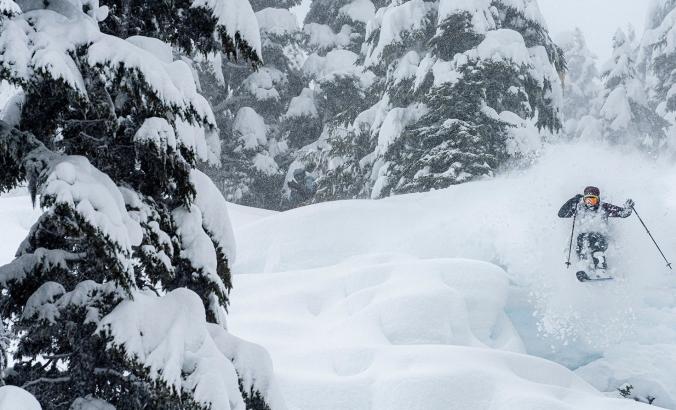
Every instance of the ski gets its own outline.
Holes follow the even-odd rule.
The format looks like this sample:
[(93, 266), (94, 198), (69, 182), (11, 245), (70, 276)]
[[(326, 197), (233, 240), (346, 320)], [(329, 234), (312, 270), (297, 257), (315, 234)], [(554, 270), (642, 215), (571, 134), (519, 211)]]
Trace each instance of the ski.
[(611, 277), (591, 278), (586, 272), (582, 271), (578, 271), (576, 274), (577, 279), (581, 282), (588, 282), (607, 281), (612, 280), (615, 278)]

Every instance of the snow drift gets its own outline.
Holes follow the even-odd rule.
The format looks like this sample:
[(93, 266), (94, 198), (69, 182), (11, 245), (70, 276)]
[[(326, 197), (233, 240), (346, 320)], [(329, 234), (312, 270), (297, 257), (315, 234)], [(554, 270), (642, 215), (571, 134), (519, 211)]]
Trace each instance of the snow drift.
[[(325, 203), (277, 214), (237, 227), (238, 257), (230, 323), (233, 331), (268, 348), (280, 373), (283, 392), (291, 405), (300, 408), (448, 408), (452, 402), (464, 409), (490, 407), (489, 403), (505, 402), (505, 408), (622, 408), (636, 403), (608, 401), (574, 375), (545, 361), (517, 354), (528, 353), (561, 363), (611, 397), (620, 397), (616, 389), (629, 382), (637, 399), (657, 397), (654, 404), (676, 409), (676, 389), (665, 375), (675, 373), (673, 350), (676, 324), (674, 290), (676, 284), (636, 218), (610, 220), (613, 240), (607, 257), (617, 281), (603, 285), (579, 283), (564, 264), (572, 221), (555, 217), (561, 204), (588, 185), (601, 186), (603, 200), (621, 205), (630, 196), (668, 254), (676, 255), (676, 238), (672, 236), (676, 206), (675, 167), (634, 153), (614, 151), (611, 147), (584, 145), (551, 145), (530, 169), (513, 171), (494, 179), (464, 184), (440, 191), (394, 197), (378, 201), (344, 201)], [(529, 370), (530, 380), (514, 370), (501, 377), (491, 377), (493, 366), (513, 369), (512, 360)], [(411, 389), (418, 391), (395, 404), (386, 400)], [(512, 402), (501, 396), (506, 389), (513, 392)], [(628, 360), (635, 351), (647, 360)], [(430, 402), (415, 402), (411, 397), (429, 397)], [(485, 389), (473, 397), (472, 388)], [(465, 395), (477, 400), (461, 401)]]

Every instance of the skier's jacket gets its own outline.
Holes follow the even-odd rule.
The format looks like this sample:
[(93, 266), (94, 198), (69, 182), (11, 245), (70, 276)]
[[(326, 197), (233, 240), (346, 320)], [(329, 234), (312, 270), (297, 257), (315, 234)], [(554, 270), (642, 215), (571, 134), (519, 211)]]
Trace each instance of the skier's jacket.
[(580, 202), (584, 195), (577, 195), (566, 202), (560, 209), (557, 215), (562, 218), (571, 218), (577, 211), (578, 215), (583, 214), (581, 215), (592, 213), (601, 218), (605, 221), (610, 217), (628, 218), (632, 213), (632, 208), (624, 208), (608, 203), (601, 202), (598, 207), (589, 208)]

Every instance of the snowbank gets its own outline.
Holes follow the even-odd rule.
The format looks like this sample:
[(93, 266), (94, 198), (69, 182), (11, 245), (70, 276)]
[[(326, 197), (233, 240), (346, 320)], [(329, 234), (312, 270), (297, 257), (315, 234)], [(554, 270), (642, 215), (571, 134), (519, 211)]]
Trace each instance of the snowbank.
[(0, 409), (23, 410), (41, 410), (42, 408), (36, 399), (28, 392), (18, 387), (9, 385), (0, 387)]
[[(628, 196), (637, 200), (637, 208), (668, 256), (675, 257), (676, 203), (676, 167), (629, 152), (619, 152), (603, 145), (551, 145), (529, 170), (519, 170), (490, 180), (468, 183), (440, 191), (394, 197), (377, 201), (341, 201), (321, 204), (276, 214), (238, 229), (238, 253), (230, 325), (235, 332), (268, 348), (280, 373), (285, 396), (299, 408), (324, 408), (319, 403), (306, 401), (308, 394), (352, 408), (338, 397), (360, 397), (374, 408), (379, 387), (391, 383), (401, 386), (405, 384), (394, 369), (374, 366), (372, 358), (400, 350), (423, 362), (429, 352), (420, 345), (436, 344), (439, 360), (453, 355), (454, 345), (477, 347), (476, 338), (487, 348), (515, 349), (521, 339), (527, 353), (562, 363), (610, 396), (619, 397), (616, 388), (631, 382), (637, 395), (657, 397), (655, 404), (674, 409), (676, 388), (666, 376), (673, 373), (674, 351), (663, 347), (676, 343), (675, 277), (669, 272), (636, 218), (611, 220), (612, 243), (607, 255), (617, 281), (599, 286), (579, 283), (564, 264), (572, 221), (555, 217), (561, 204), (588, 185), (601, 186), (603, 200), (621, 205)], [(503, 311), (512, 319), (503, 324), (517, 328), (516, 337), (505, 331), (494, 333), (514, 342), (492, 345), (474, 329), (467, 338), (456, 327), (477, 329), (476, 305), (468, 305), (465, 319), (450, 307), (468, 293), (455, 278), (452, 297), (429, 269), (430, 260), (441, 261), (443, 273), (459, 258), (484, 261), (503, 268), (503, 279), (510, 281), (508, 301), (484, 306), (496, 315)], [(547, 402), (555, 396), (544, 396), (532, 402), (510, 402), (511, 408), (620, 408), (620, 403)], [(621, 360), (640, 344), (641, 357), (650, 358), (640, 366)], [(539, 382), (572, 389), (565, 397), (583, 397), (589, 386), (579, 390), (544, 378)], [(355, 293), (346, 278), (351, 274), (368, 285), (366, 289)], [(493, 296), (501, 293), (477, 275), (475, 288), (485, 287)], [(415, 295), (383, 306), (381, 300), (395, 300), (402, 291)], [(349, 376), (339, 375), (342, 364), (351, 362)], [(475, 277), (479, 269), (467, 267), (463, 276)], [(382, 266), (405, 265), (399, 274)], [(531, 392), (531, 387), (523, 385), (514, 390)], [(533, 365), (533, 375), (547, 373)], [(498, 391), (507, 379), (494, 383)], [(431, 376), (420, 369), (421, 378)]]

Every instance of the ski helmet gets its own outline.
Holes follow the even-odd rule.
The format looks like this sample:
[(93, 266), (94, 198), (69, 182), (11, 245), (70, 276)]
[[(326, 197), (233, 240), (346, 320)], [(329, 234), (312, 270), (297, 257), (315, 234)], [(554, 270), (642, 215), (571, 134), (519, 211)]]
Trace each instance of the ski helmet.
[(584, 189), (584, 194), (585, 196), (590, 195), (600, 197), (600, 192), (599, 188), (593, 186), (589, 186)]
[(584, 189), (584, 202), (587, 207), (591, 209), (597, 209), (600, 205), (600, 191), (597, 187), (589, 186)]

